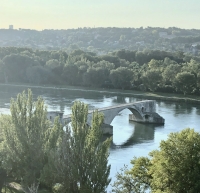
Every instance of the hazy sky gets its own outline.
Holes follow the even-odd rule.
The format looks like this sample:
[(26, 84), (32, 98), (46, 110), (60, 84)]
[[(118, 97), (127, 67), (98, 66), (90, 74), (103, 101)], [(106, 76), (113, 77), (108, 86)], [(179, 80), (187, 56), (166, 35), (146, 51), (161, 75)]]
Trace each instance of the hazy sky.
[(40, 30), (45, 29), (65, 29), (83, 27), (133, 27), (137, 28), (142, 26), (145, 27), (149, 26), (154, 27), (169, 27), (192, 28), (200, 29), (200, 0), (0, 0), (0, 28), (7, 28), (11, 23), (15, 29), (22, 28), (27, 28)]

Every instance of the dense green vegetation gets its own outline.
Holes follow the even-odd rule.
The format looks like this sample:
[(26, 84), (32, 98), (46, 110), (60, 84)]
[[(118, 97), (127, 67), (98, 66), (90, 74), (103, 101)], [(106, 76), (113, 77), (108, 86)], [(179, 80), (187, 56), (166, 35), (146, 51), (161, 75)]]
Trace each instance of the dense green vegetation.
[(86, 86), (123, 89), (145, 90), (154, 92), (157, 91), (171, 93), (196, 94), (199, 94), (200, 90), (200, 57), (194, 57), (186, 55), (181, 52), (172, 53), (163, 51), (154, 50), (136, 51), (120, 50), (106, 55), (98, 56), (94, 53), (90, 52), (85, 52), (81, 50), (75, 50), (70, 53), (63, 51), (44, 51), (21, 48), (0, 48), (0, 83), (25, 83), (42, 85), (47, 84), (69, 85), (78, 86)]
[(179, 133), (171, 133), (166, 141), (161, 141), (159, 150), (156, 150), (149, 153), (149, 157), (144, 157), (134, 158), (131, 162), (132, 166), (129, 170), (126, 166), (116, 175), (117, 179), (113, 185), (113, 192), (118, 193), (143, 193), (148, 190), (153, 193), (194, 193), (199, 192), (200, 186), (200, 163), (200, 134), (189, 128), (184, 130)]
[[(0, 142), (0, 170), (1, 176), (6, 173), (8, 175), (7, 182), (16, 182), (20, 184), (24, 192), (31, 193), (37, 193), (39, 189), (45, 189), (49, 192), (64, 193), (99, 193), (104, 192), (110, 181), (109, 177), (110, 169), (108, 162), (110, 139), (102, 142), (102, 134), (100, 128), (103, 121), (103, 116), (96, 111), (94, 112), (91, 126), (87, 125), (88, 106), (80, 102), (75, 102), (72, 108), (72, 124), (64, 130), (57, 117), (53, 125), (47, 119), (47, 111), (43, 101), (40, 97), (35, 103), (32, 99), (32, 94), (30, 89), (27, 96), (24, 92), (18, 95), (17, 99), (11, 101), (11, 115), (1, 115), (0, 120), (1, 141)], [(5, 178), (0, 179), (0, 190)]]

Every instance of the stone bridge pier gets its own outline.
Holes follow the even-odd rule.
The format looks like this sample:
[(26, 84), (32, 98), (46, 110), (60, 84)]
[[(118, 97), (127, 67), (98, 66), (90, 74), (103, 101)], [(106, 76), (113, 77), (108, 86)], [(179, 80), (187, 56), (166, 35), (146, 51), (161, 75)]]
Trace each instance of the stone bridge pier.
[[(143, 100), (145, 101), (140, 101), (132, 103), (122, 104), (119, 105), (102, 108), (97, 109), (98, 111), (99, 112), (104, 114), (104, 122), (102, 126), (103, 133), (106, 134), (112, 135), (113, 133), (113, 127), (114, 126), (110, 125), (113, 120), (121, 111), (125, 109), (129, 109), (131, 113), (130, 115), (129, 113), (129, 120), (132, 121), (148, 124), (164, 124), (164, 118), (160, 116), (160, 115), (156, 113), (156, 102), (153, 100)], [(71, 115), (65, 115), (62, 119), (62, 123), (63, 121), (66, 125), (67, 124), (72, 121), (71, 120)], [(87, 122), (89, 125), (91, 124), (92, 116), (93, 111), (89, 111), (88, 116)]]

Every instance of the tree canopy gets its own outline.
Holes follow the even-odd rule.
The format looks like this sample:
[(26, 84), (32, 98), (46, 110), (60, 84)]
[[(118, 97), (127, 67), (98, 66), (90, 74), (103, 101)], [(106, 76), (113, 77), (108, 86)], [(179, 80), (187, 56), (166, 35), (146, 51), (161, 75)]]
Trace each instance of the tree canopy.
[(10, 106), (11, 115), (2, 115), (0, 119), (0, 128), (3, 135), (3, 140), (1, 144), (2, 162), (2, 167), (7, 170), (7, 173), (18, 182), (20, 182), (23, 187), (27, 192), (33, 185), (37, 189), (40, 183), (40, 174), (43, 168), (46, 163), (46, 148), (45, 148), (49, 135), (53, 131), (50, 128), (50, 123), (47, 119), (47, 111), (43, 101), (40, 97), (35, 103), (32, 98), (32, 93), (29, 89), (27, 96), (25, 92), (18, 95), (16, 100), (12, 99), (11, 102), (11, 108)]
[(16, 48), (12, 48), (0, 48), (0, 83), (24, 83), (44, 85), (48, 84), (81, 86), (126, 89), (145, 90), (153, 92), (157, 91), (161, 92), (165, 92), (189, 94), (199, 94), (200, 92), (199, 76), (200, 64), (200, 57), (187, 54), (180, 51), (178, 52), (169, 52), (165, 51), (144, 49), (143, 51), (127, 50), (122, 49), (122, 50), (115, 51), (102, 55), (78, 49), (68, 53), (65, 51), (47, 51)]
[(190, 192), (192, 193), (199, 192), (200, 186), (200, 147), (200, 134), (194, 131), (194, 129), (187, 128), (182, 131), (178, 133), (171, 133), (167, 140), (161, 141), (159, 150), (156, 150), (149, 153), (149, 157), (144, 157), (134, 158), (130, 163), (134, 166), (130, 169), (125, 168), (122, 172), (117, 174), (117, 179), (113, 186), (113, 192), (117, 192), (120, 193), (125, 192), (129, 193), (134, 192), (139, 193), (149, 190), (153, 193), (186, 193)]

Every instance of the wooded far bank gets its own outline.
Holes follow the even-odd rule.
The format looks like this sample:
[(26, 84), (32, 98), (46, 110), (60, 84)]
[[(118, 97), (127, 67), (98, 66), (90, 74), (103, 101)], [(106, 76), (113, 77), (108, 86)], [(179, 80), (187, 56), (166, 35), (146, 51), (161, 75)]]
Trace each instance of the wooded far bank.
[(27, 83), (39, 85), (49, 84), (62, 85), (82, 86), (86, 87), (109, 88), (138, 90), (154, 92), (178, 93), (198, 95), (200, 91), (200, 57), (187, 55), (181, 52), (170, 52), (155, 50), (134, 51), (126, 50), (121, 50), (112, 52), (106, 55), (99, 56), (92, 52), (86, 52), (82, 50), (75, 50), (69, 53), (63, 50), (57, 51), (50, 51), (34, 50), (26, 48), (5, 47), (7, 48), (0, 48), (0, 83)]

